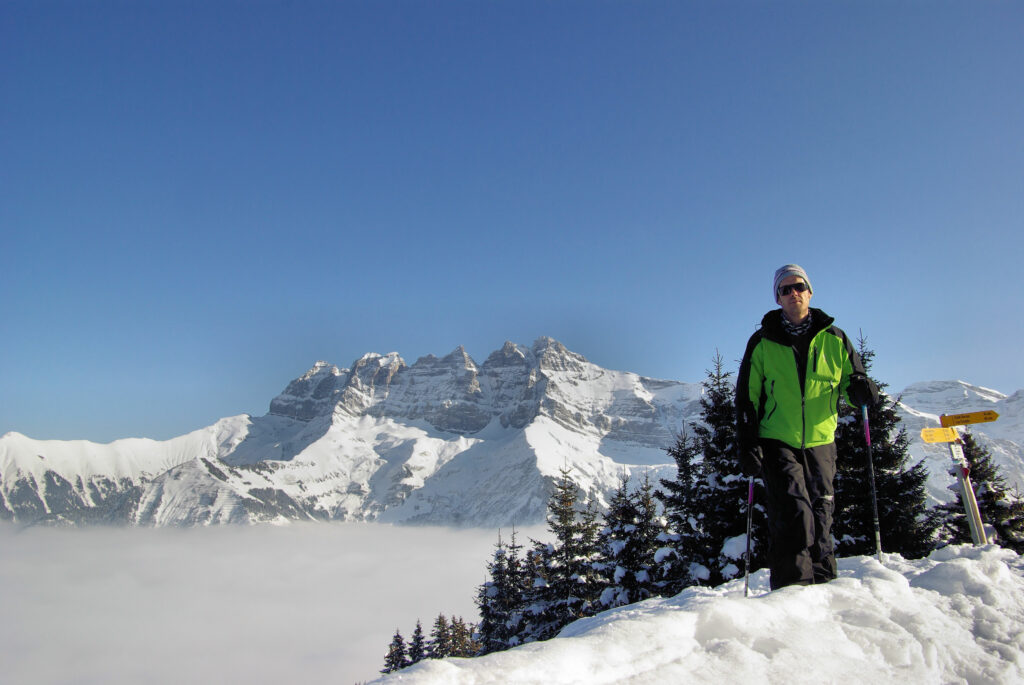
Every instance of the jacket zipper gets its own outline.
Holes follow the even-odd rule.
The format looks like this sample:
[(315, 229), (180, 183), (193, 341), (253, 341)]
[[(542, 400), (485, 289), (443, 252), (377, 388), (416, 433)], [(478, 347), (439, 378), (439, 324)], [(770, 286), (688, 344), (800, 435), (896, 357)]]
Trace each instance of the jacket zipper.
[(801, 438), (801, 449), (806, 449), (806, 421), (805, 400), (805, 396), (802, 391), (801, 402), (802, 423)]
[(774, 404), (771, 410), (768, 414), (764, 419), (765, 423), (769, 420), (774, 413), (778, 406), (778, 402), (774, 400), (774, 385), (776, 381), (772, 380), (769, 390), (769, 397), (773, 400)]
[[(803, 380), (803, 384), (800, 389), (801, 393), (801, 449), (806, 449), (806, 388), (808, 372), (805, 366), (805, 376)], [(810, 371), (816, 373), (817, 369), (817, 358), (816, 345), (809, 346), (809, 352), (811, 356)], [(797, 357), (797, 352), (794, 346), (794, 356)]]

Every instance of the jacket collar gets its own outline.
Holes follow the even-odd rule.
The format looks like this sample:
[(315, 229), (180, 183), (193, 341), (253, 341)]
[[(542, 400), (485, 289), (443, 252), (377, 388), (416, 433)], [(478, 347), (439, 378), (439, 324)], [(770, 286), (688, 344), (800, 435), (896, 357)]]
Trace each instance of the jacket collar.
[[(773, 342), (785, 345), (790, 345), (790, 338), (783, 325), (782, 319), (783, 315), (782, 308), (769, 311), (765, 314), (761, 323), (761, 332), (764, 337)], [(812, 325), (809, 335), (813, 337), (833, 324), (834, 318), (818, 308), (809, 308), (812, 316)]]

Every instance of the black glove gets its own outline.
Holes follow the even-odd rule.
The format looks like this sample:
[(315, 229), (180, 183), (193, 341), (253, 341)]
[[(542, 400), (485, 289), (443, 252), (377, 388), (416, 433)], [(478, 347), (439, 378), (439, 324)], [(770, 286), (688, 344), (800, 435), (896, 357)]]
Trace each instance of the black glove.
[(739, 459), (741, 468), (744, 474), (749, 477), (756, 477), (760, 476), (762, 468), (762, 461), (763, 455), (760, 446), (755, 444), (749, 447), (741, 447), (739, 451)]
[(860, 374), (854, 374), (850, 379), (848, 390), (849, 397), (857, 408), (867, 405), (870, 408), (878, 405), (880, 401), (879, 390), (877, 386), (868, 376)]

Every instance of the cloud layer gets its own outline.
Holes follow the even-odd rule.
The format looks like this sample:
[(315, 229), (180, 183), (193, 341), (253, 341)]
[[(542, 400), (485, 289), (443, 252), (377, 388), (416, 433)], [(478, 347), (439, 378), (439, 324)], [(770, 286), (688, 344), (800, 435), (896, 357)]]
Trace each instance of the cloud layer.
[[(407, 528), (370, 524), (308, 525), (282, 527), (167, 529), (20, 530), (12, 526), (0, 526), (0, 602), (9, 618), (0, 624), (0, 659), (11, 682), (55, 683), (334, 682), (346, 685), (375, 677), (396, 627), (408, 637), (419, 618), (427, 631), (438, 613), (476, 620), (473, 591), (483, 581), (498, 531)], [(543, 529), (531, 529), (521, 536), (543, 537)]]

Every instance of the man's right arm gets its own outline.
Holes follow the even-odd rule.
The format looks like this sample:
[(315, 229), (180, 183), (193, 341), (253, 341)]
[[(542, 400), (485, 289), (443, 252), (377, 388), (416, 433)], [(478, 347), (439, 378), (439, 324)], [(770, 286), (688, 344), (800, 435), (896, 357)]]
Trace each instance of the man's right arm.
[(761, 336), (755, 334), (748, 342), (741, 364), (737, 381), (735, 402), (738, 458), (743, 471), (748, 476), (754, 477), (760, 474), (762, 457), (758, 442), (759, 410), (761, 389), (763, 385), (763, 374), (759, 357), (754, 353)]
[(760, 341), (760, 336), (755, 334), (748, 342), (740, 367), (737, 380), (735, 405), (736, 411), (736, 426), (738, 439), (741, 447), (756, 443), (758, 436), (760, 394), (763, 383), (763, 376), (759, 361), (754, 359), (755, 348)]

